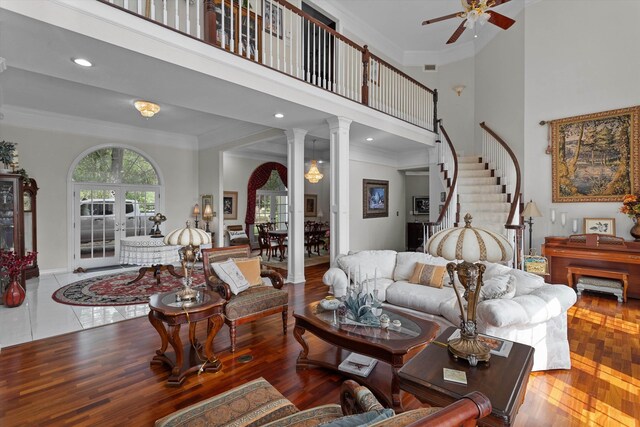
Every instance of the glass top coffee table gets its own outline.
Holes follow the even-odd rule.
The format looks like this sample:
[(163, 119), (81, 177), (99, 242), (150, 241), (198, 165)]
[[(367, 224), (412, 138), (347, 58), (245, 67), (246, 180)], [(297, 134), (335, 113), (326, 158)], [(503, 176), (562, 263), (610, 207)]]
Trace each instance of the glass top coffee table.
[[(316, 303), (312, 303), (299, 312), (294, 312), (295, 323), (294, 336), (302, 348), (296, 364), (297, 369), (306, 369), (310, 367), (319, 367), (334, 370), (366, 386), (381, 400), (395, 409), (402, 410), (398, 374), (398, 370), (412, 357), (427, 344), (434, 339), (439, 329), (436, 323), (422, 319), (386, 307), (382, 310), (393, 320), (398, 320), (402, 323), (400, 327), (391, 326), (385, 329), (375, 326), (356, 324), (352, 322), (346, 323), (339, 323), (333, 311), (325, 311)], [(352, 351), (376, 359), (380, 362), (366, 378), (339, 370), (338, 366)], [(303, 336), (306, 330), (331, 346), (313, 343), (317, 348), (310, 356), (310, 347)]]

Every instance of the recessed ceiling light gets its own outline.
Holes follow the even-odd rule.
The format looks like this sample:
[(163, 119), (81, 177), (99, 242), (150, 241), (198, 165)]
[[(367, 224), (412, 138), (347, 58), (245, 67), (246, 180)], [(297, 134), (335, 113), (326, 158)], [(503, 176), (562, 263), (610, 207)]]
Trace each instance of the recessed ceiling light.
[(275, 115), (274, 113), (274, 117), (279, 119), (284, 117), (284, 114), (280, 113), (276, 113)]
[(374, 139), (371, 137), (369, 137), (365, 139), (367, 142), (372, 142)]
[(93, 65), (91, 62), (86, 59), (82, 58), (72, 58), (73, 62), (78, 65), (84, 67), (92, 67)]
[(320, 164), (324, 163), (324, 161), (322, 160), (318, 160), (317, 163)]

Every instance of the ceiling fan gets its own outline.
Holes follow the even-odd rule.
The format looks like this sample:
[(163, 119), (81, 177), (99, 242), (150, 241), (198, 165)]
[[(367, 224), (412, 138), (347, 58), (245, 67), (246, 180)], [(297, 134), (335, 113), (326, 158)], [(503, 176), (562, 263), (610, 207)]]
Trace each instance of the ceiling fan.
[(516, 21), (491, 9), (507, 2), (511, 0), (461, 0), (464, 11), (424, 21), (422, 25), (430, 24), (458, 17), (464, 19), (446, 43), (449, 44), (456, 42), (466, 28), (473, 29), (476, 23), (483, 25), (487, 21), (505, 30), (512, 26)]

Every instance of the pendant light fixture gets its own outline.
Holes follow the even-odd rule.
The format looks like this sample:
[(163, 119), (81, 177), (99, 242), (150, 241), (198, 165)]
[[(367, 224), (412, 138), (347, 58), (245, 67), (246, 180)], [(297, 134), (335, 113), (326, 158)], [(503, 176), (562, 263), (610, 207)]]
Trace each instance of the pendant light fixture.
[(323, 174), (318, 170), (317, 164), (317, 160), (315, 160), (315, 144), (316, 140), (314, 138), (313, 143), (313, 154), (309, 171), (303, 176), (311, 183), (317, 183), (323, 178)]

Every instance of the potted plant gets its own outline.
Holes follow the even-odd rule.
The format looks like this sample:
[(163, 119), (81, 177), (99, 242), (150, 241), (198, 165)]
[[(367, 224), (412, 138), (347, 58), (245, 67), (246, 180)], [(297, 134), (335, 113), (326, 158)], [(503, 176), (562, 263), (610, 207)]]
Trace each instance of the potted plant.
[(3, 303), (8, 307), (15, 307), (20, 305), (24, 301), (25, 295), (25, 291), (20, 282), (20, 276), (25, 268), (31, 264), (35, 260), (36, 252), (28, 252), (25, 256), (21, 256), (15, 252), (2, 250), (0, 253), (2, 275), (9, 277), (9, 283), (3, 295)]
[(6, 173), (10, 172), (10, 164), (13, 163), (14, 155), (16, 147), (16, 144), (8, 141), (0, 141), (0, 159), (1, 169), (2, 173)]

